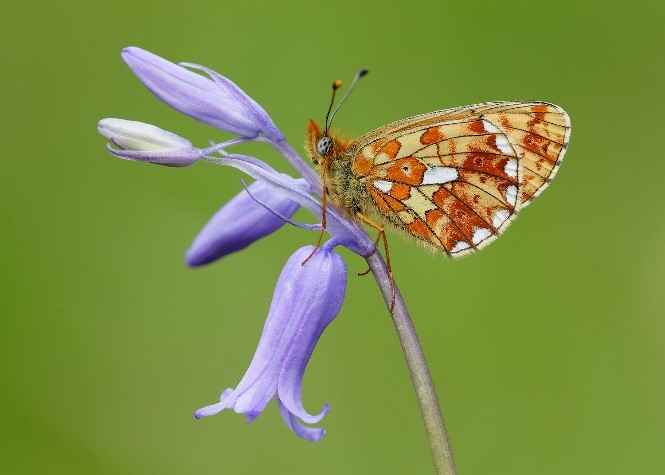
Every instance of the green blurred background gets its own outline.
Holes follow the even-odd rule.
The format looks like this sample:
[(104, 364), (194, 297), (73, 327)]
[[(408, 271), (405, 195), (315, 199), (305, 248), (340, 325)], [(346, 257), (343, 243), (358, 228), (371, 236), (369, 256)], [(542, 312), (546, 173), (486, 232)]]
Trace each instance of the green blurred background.
[[(351, 279), (342, 313), (321, 339), (304, 379), (304, 405), (315, 412), (327, 401), (333, 408), (321, 425), (329, 431), (318, 445), (299, 440), (285, 428), (273, 403), (251, 426), (231, 411), (197, 422), (191, 413), (214, 400), (223, 388), (237, 384), (254, 352), (280, 269), (294, 249), (315, 242), (316, 234), (288, 228), (210, 267), (186, 269), (182, 255), (197, 232), (217, 208), (240, 190), (239, 173), (203, 163), (185, 170), (123, 162), (107, 155), (95, 124), (106, 116), (152, 122), (200, 144), (231, 137), (176, 113), (152, 97), (119, 59), (123, 46), (138, 45), (171, 60), (202, 63), (233, 79), (267, 109), (292, 143), (300, 148), (307, 119), (324, 116), (332, 79), (349, 80), (360, 66), (372, 71), (336, 118), (337, 126), (356, 136), (392, 120), (447, 107), (492, 100), (537, 99), (558, 103), (571, 114), (573, 129), (567, 157), (553, 185), (490, 248), (460, 261), (447, 261), (393, 235), (390, 242), (395, 274), (418, 329), (439, 394), (460, 474), (662, 473), (665, 466), (665, 321), (662, 284), (665, 278), (663, 115), (665, 80), (662, 1), (555, 2), (371, 1), (302, 2), (125, 0), (115, 2), (14, 2), (3, 6), (1, 36), (0, 114), (3, 158), (1, 197), (3, 261), (0, 336), (0, 471), (4, 473), (431, 473), (432, 466), (419, 414), (396, 335), (372, 278), (351, 276), (366, 268), (362, 259), (347, 253)], [(262, 145), (238, 148), (288, 170), (278, 155)]]

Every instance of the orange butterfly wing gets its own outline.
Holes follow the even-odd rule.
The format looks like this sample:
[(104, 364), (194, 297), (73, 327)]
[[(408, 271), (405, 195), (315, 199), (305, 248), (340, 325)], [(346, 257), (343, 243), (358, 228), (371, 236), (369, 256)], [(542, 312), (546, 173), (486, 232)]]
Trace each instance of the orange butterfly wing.
[(438, 111), (394, 122), (362, 136), (349, 146), (353, 173), (365, 183), (377, 212), (398, 228), (452, 256), (461, 256), (487, 245), (502, 233), (520, 210), (526, 206), (549, 185), (563, 158), (570, 135), (570, 120), (564, 110), (555, 105), (542, 102), (492, 102)]

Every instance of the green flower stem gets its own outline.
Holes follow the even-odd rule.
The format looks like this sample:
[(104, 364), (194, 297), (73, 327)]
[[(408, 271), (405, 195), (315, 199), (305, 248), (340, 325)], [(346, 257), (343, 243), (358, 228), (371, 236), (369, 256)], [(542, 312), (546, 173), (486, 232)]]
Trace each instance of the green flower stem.
[[(456, 471), (450, 444), (432, 379), (417, 335), (407, 309), (395, 283), (395, 298), (393, 311), (391, 315), (402, 347), (423, 419), (435, 467), (437, 474), (454, 475)], [(392, 301), (392, 292), (387, 268), (380, 253), (375, 250), (366, 260), (380, 288), (386, 304), (390, 308)]]

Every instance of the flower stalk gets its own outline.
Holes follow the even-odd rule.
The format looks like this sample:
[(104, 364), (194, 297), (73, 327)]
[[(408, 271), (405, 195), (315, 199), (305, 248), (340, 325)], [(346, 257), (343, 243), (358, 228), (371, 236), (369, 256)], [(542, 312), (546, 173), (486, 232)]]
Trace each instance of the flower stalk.
[[(437, 474), (454, 475), (456, 471), (451, 447), (433, 382), (420, 342), (406, 306), (397, 286), (397, 282), (393, 282), (395, 294), (394, 306), (391, 315), (402, 349), (405, 358), (425, 427), (429, 445)], [(385, 262), (379, 252), (375, 252), (365, 258), (380, 289), (387, 307), (390, 309), (393, 297), (389, 276)]]

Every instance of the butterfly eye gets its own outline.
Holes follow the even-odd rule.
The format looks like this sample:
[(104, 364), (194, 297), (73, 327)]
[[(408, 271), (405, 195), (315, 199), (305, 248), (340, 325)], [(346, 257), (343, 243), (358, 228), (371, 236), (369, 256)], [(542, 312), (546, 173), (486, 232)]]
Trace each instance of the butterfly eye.
[(324, 136), (318, 141), (317, 146), (317, 151), (321, 156), (325, 156), (329, 153), (332, 148), (333, 144), (333, 139), (327, 136)]

